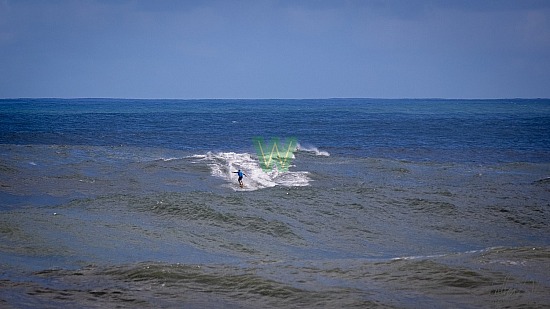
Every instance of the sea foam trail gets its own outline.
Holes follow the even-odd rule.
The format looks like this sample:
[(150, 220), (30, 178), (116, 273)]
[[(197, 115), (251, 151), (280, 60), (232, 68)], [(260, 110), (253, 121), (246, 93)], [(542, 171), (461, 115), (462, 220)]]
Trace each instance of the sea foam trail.
[(309, 145), (304, 146), (298, 143), (296, 147), (296, 151), (299, 151), (312, 153), (318, 156), (331, 156), (329, 155), (331, 154), (326, 151), (319, 150), (317, 147)]
[[(257, 158), (247, 153), (223, 152), (216, 153), (208, 152), (204, 157), (200, 157), (200, 161), (206, 161), (211, 169), (211, 174), (216, 177), (223, 179), (228, 182), (227, 186), (235, 190), (256, 190), (264, 188), (273, 187), (278, 185), (290, 187), (295, 186), (305, 186), (309, 185), (310, 179), (307, 171), (293, 171), (279, 172), (276, 168), (267, 172), (262, 169)], [(238, 177), (235, 172), (240, 169), (247, 175), (244, 179), (244, 188), (240, 188), (237, 181)]]

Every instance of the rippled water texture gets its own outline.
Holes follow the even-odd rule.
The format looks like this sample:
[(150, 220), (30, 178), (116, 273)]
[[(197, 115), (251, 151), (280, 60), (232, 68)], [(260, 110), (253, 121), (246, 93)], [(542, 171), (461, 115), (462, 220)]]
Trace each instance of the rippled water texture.
[[(207, 124), (223, 115), (209, 112), (215, 103), (208, 101), (204, 110), (181, 111), (177, 105), (141, 102), (137, 106), (152, 114), (149, 120), (138, 124), (128, 119), (144, 121), (146, 112), (131, 113), (122, 106), (114, 113), (105, 110), (105, 102), (73, 106), (68, 101), (60, 111), (40, 100), (44, 108), (18, 111), (4, 107), (0, 117), (15, 116), (1, 125), (0, 146), (0, 308), (454, 308), (548, 308), (550, 304), (550, 165), (543, 155), (548, 153), (547, 135), (548, 113), (543, 110), (524, 112), (514, 119), (513, 110), (491, 102), (487, 108), (462, 111), (448, 102), (445, 114), (432, 105), (434, 113), (407, 111), (408, 103), (364, 107), (354, 100), (343, 106), (321, 100), (319, 107), (308, 109), (310, 101), (273, 111), (287, 124), (298, 120), (292, 116), (300, 110), (309, 116), (293, 128), (300, 145), (287, 172), (262, 170), (251, 140), (230, 142), (229, 134), (253, 135), (251, 127), (215, 137), (218, 129)], [(466, 119), (471, 114), (485, 131), (498, 135), (502, 142), (464, 130), (456, 139), (454, 121)], [(409, 129), (425, 135), (425, 143), (415, 143), (400, 121), (405, 118), (428, 126)], [(379, 134), (370, 145), (363, 124), (382, 134), (381, 123), (387, 121), (387, 141)], [(265, 124), (250, 124), (263, 135), (280, 130)], [(244, 189), (238, 186), (235, 170), (241, 168), (246, 172)], [(507, 118), (512, 126), (528, 130), (508, 137)], [(344, 119), (327, 117), (331, 112), (341, 116), (353, 114), (359, 114), (344, 125)], [(52, 127), (43, 122), (33, 125), (32, 120), (48, 114)], [(507, 134), (500, 136), (486, 124), (490, 120)], [(522, 139), (526, 132), (538, 132), (534, 143)], [(190, 113), (199, 129), (184, 125)], [(230, 113), (238, 114), (239, 108), (232, 105), (223, 107)], [(86, 121), (95, 117), (108, 131)], [(200, 140), (200, 130), (206, 130), (210, 137)], [(162, 115), (168, 118), (168, 125), (156, 120)], [(228, 117), (228, 126), (232, 125), (239, 118)], [(244, 102), (243, 113), (254, 105)], [(406, 141), (396, 142), (400, 133)], [(315, 134), (328, 136), (325, 142)], [(260, 103), (259, 110), (270, 110)], [(364, 120), (373, 115), (373, 123)]]

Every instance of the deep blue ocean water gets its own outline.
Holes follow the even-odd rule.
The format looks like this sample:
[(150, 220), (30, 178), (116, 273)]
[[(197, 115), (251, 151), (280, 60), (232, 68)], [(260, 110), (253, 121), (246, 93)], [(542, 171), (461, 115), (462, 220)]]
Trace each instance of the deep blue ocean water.
[[(19, 308), (44, 307), (127, 307), (254, 308), (261, 307), (304, 308), (367, 307), (411, 308), (550, 307), (550, 100), (438, 100), (325, 99), (321, 100), (158, 100), (82, 99), (1, 99), (0, 104), (0, 284), (0, 306)], [(284, 142), (294, 139), (298, 141), (289, 170), (263, 170), (254, 142), (257, 137)], [(236, 169), (245, 170), (244, 189), (237, 185)]]
[(327, 149), (331, 154), (427, 161), (533, 162), (548, 162), (550, 148), (550, 100), (385, 100), (363, 99), (303, 100), (135, 100), (79, 99), (70, 100), (38, 99), (34, 100), (1, 100), (2, 114), (0, 144), (102, 145), (124, 145), (140, 147), (158, 147), (170, 149), (207, 151), (251, 151), (253, 137), (278, 138), (295, 137), (299, 140)]

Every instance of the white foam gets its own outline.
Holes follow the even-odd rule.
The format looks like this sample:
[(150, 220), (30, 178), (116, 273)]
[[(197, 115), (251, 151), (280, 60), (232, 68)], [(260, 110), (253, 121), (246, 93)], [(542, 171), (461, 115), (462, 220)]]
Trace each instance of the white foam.
[[(302, 171), (293, 171), (279, 172), (275, 167), (272, 171), (266, 172), (262, 169), (257, 158), (247, 153), (224, 152), (216, 153), (208, 152), (202, 160), (206, 161), (211, 169), (211, 174), (215, 177), (223, 179), (227, 181), (227, 186), (237, 190), (256, 190), (264, 188), (273, 187), (278, 185), (290, 187), (297, 186), (308, 186), (310, 180), (308, 176), (308, 172)], [(247, 175), (244, 179), (244, 189), (238, 188), (238, 177), (235, 172), (240, 169)]]
[(173, 161), (174, 160), (178, 160), (182, 158), (173, 157), (163, 158), (162, 157), (159, 159), (165, 162)]
[(186, 158), (199, 159), (203, 159), (207, 158), (207, 155), (194, 155), (185, 157)]
[(401, 257), (391, 258), (391, 261), (410, 260), (420, 260), (424, 259), (441, 258), (446, 256), (446, 254), (436, 254), (434, 255), (428, 255), (410, 256), (405, 256)]
[(477, 254), (486, 252), (491, 250), (494, 248), (486, 248), (488, 249), (471, 250), (463, 252), (454, 252), (438, 254), (429, 255), (407, 256), (406, 256), (391, 258), (392, 261), (407, 260), (418, 260), (427, 259), (438, 258), (442, 258), (453, 255), (469, 254)]
[(317, 148), (317, 147), (309, 145), (305, 146), (300, 145), (302, 144), (297, 144), (296, 149), (298, 151), (308, 152), (313, 153), (318, 156), (330, 156), (330, 154), (326, 151), (322, 151)]

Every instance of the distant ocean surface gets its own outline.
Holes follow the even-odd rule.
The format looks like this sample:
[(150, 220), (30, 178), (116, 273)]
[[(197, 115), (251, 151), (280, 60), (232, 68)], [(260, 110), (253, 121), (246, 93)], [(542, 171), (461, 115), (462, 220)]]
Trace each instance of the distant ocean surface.
[[(550, 308), (550, 99), (473, 100), (343, 99), (301, 100), (146, 100), (94, 99), (0, 99), (0, 308), (497, 308)], [(264, 169), (255, 143), (261, 137), (267, 147), (277, 139), (281, 146), (293, 139), (297, 140), (288, 170)], [(244, 188), (238, 187), (236, 170), (245, 171)]]

